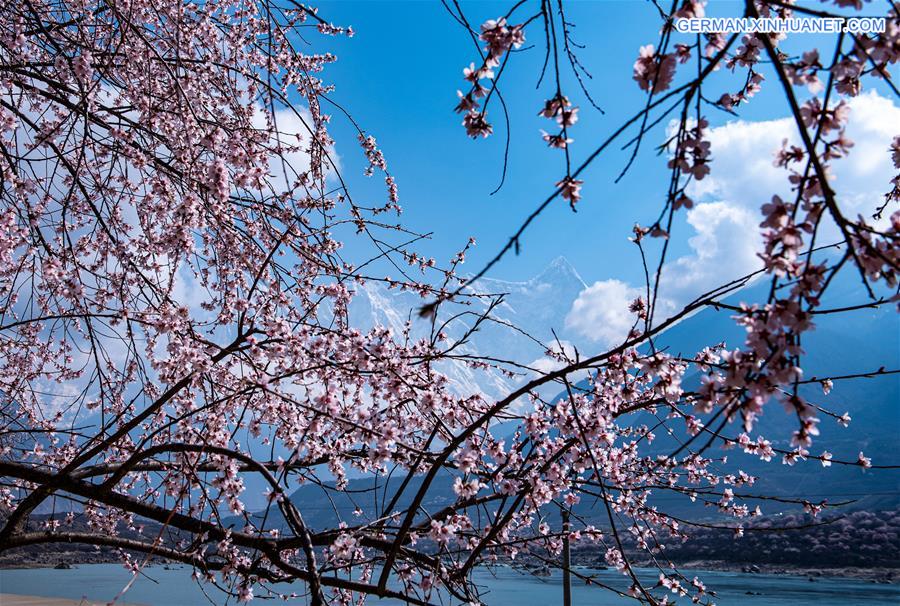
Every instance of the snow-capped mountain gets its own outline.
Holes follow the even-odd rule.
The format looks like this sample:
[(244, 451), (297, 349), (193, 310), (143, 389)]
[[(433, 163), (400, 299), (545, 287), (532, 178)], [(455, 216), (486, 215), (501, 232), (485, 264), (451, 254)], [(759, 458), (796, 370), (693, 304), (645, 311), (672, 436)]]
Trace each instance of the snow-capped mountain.
[[(559, 257), (535, 277), (521, 283), (484, 278), (472, 285), (469, 291), (481, 297), (469, 299), (465, 305), (443, 305), (438, 317), (438, 324), (461, 312), (468, 312), (449, 323), (445, 330), (452, 343), (462, 338), (495, 297), (503, 297), (490, 315), (490, 320), (482, 323), (466, 342), (453, 350), (454, 354), (530, 363), (545, 357), (547, 348), (555, 346), (554, 332), (566, 347), (578, 344), (580, 337), (565, 330), (565, 319), (578, 295), (587, 286), (566, 258)], [(417, 312), (424, 302), (416, 293), (390, 288), (379, 282), (369, 282), (358, 288), (350, 308), (351, 323), (364, 329), (374, 326), (390, 327), (397, 335), (410, 321), (412, 338), (429, 337), (432, 325), (430, 321), (419, 318)], [(501, 397), (529, 377), (526, 370), (513, 379), (496, 370), (474, 369), (463, 360), (443, 364), (439, 369), (447, 375), (460, 393), (481, 393), (490, 398)]]

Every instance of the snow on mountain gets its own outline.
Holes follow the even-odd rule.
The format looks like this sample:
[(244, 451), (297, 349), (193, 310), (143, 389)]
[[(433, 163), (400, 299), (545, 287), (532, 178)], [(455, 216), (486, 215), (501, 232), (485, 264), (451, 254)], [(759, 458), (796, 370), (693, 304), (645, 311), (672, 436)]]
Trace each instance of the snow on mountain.
[[(528, 363), (544, 358), (547, 348), (555, 345), (554, 332), (566, 345), (579, 343), (579, 337), (566, 331), (565, 318), (578, 295), (587, 286), (566, 258), (559, 257), (535, 277), (523, 282), (515, 282), (484, 278), (473, 284), (469, 292), (483, 296), (469, 301), (467, 305), (443, 306), (439, 314), (438, 323), (461, 311), (471, 312), (449, 323), (445, 331), (450, 336), (450, 344), (460, 339), (473, 325), (477, 316), (486, 310), (492, 297), (501, 296), (502, 300), (490, 315), (491, 320), (483, 323), (467, 342), (454, 349), (453, 354), (482, 358), (486, 357)], [(387, 288), (384, 284), (372, 281), (358, 288), (349, 310), (351, 322), (363, 329), (378, 326), (388, 327), (398, 334), (410, 323), (412, 338), (429, 338), (432, 323), (418, 317), (417, 312), (424, 302), (416, 293)], [(490, 398), (500, 398), (529, 378), (527, 371), (521, 371), (520, 376), (511, 378), (496, 370), (475, 369), (461, 359), (441, 365), (440, 371), (447, 375), (458, 392), (466, 394), (481, 393)]]

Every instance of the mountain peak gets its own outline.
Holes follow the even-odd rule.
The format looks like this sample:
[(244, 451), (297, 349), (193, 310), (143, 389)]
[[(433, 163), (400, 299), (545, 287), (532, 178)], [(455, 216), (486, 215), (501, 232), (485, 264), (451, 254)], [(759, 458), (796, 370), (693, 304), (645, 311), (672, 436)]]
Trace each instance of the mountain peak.
[(575, 281), (583, 287), (586, 287), (585, 283), (572, 264), (563, 256), (558, 256), (539, 274), (530, 281), (533, 282), (541, 283), (552, 282), (559, 282), (560, 280)]

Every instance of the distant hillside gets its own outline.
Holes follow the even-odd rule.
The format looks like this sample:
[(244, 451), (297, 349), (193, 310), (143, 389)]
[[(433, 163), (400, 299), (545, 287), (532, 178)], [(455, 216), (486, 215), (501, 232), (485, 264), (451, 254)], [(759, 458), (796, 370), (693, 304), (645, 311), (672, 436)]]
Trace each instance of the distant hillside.
[[(826, 567), (846, 566), (900, 568), (900, 511), (853, 512), (843, 516), (821, 516), (817, 518), (802, 513), (771, 517), (750, 525), (742, 537), (736, 538), (731, 530), (693, 529), (691, 538), (686, 542), (667, 545), (666, 556), (677, 562), (711, 560), (754, 565), (771, 564), (797, 566)], [(794, 530), (778, 530), (781, 528), (794, 528)]]
[[(810, 401), (839, 414), (848, 412), (853, 419), (848, 428), (841, 427), (834, 419), (821, 415), (820, 436), (815, 438), (810, 451), (816, 455), (827, 449), (838, 459), (854, 461), (861, 450), (878, 465), (900, 465), (898, 438), (900, 434), (900, 375), (893, 375), (834, 382), (833, 390), (826, 396), (818, 383), (801, 386), (801, 394)], [(716, 454), (729, 457), (728, 470), (741, 469), (760, 478), (754, 489), (757, 493), (817, 500), (827, 499), (831, 502), (854, 500), (853, 509), (892, 509), (900, 506), (900, 470), (873, 470), (835, 465), (824, 469), (819, 461), (805, 461), (789, 467), (774, 459), (768, 463), (734, 449)], [(805, 378), (874, 371), (883, 366), (888, 369), (900, 369), (900, 316), (892, 304), (876, 308), (816, 317), (816, 329), (803, 338)], [(706, 309), (668, 330), (655, 343), (670, 353), (691, 355), (715, 338), (724, 340), (730, 349), (743, 344), (744, 330), (733, 322), (733, 312)], [(786, 414), (780, 402), (770, 402), (754, 431), (772, 441), (777, 448), (790, 449), (790, 438), (796, 423), (795, 417)], [(825, 308), (859, 303), (864, 296), (856, 275), (846, 273), (838, 279), (824, 304)], [(764, 300), (768, 282), (757, 284), (732, 297), (729, 302)], [(661, 432), (653, 446), (660, 452), (670, 452), (676, 443)], [(761, 507), (768, 513), (785, 509), (774, 503), (766, 503)], [(695, 375), (684, 384), (689, 390), (698, 386), (698, 379)]]

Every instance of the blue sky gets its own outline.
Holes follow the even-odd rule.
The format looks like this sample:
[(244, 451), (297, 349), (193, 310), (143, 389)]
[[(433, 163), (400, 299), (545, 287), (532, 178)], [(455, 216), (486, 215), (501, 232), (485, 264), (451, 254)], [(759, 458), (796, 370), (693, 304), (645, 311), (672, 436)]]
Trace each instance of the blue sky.
[[(443, 263), (473, 235), (479, 244), (468, 258), (467, 271), (475, 271), (500, 248), (525, 216), (547, 195), (564, 172), (562, 152), (547, 149), (538, 132), (549, 123), (536, 115), (544, 99), (553, 94), (548, 81), (536, 92), (535, 85), (543, 54), (540, 28), (531, 28), (526, 46), (538, 46), (513, 58), (501, 82), (512, 125), (510, 164), (505, 187), (489, 196), (500, 180), (504, 137), (499, 105), (488, 114), (495, 126), (495, 135), (487, 140), (471, 141), (460, 124), (461, 117), (453, 112), (457, 88), (463, 88), (462, 69), (478, 56), (468, 35), (449, 15), (440, 2), (319, 2), (320, 16), (339, 25), (353, 25), (357, 34), (351, 39), (338, 38), (328, 44), (340, 59), (326, 70), (325, 80), (336, 84), (334, 98), (346, 106), (361, 125), (377, 138), (399, 185), (405, 226), (435, 234), (418, 249)], [(663, 203), (667, 181), (664, 158), (657, 157), (651, 147), (663, 141), (664, 132), (658, 129), (647, 141), (632, 171), (618, 184), (612, 183), (628, 156), (617, 149), (597, 160), (585, 175), (584, 196), (574, 215), (562, 199), (548, 210), (523, 239), (521, 255), (508, 257), (490, 273), (495, 278), (519, 280), (533, 276), (557, 256), (566, 256), (589, 284), (608, 279), (633, 280), (640, 263), (636, 248), (627, 240), (634, 222), (651, 223)], [(567, 16), (576, 23), (575, 38), (588, 46), (579, 56), (595, 78), (587, 84), (606, 114), (594, 111), (580, 95), (571, 95), (582, 112), (572, 132), (572, 163), (576, 165), (604, 138), (645, 103), (645, 95), (632, 79), (632, 66), (641, 45), (655, 42), (660, 21), (650, 2), (618, 0), (569, 3)], [(345, 176), (357, 201), (384, 194), (381, 179), (361, 177), (363, 162), (349, 126), (336, 117), (333, 128)], [(763, 121), (786, 116), (774, 81), (740, 112), (742, 121)], [(504, 13), (511, 3), (463, 3), (473, 25)], [(674, 257), (689, 251), (688, 238), (693, 235), (682, 217), (672, 242)], [(742, 3), (716, 1), (707, 13), (739, 15)], [(705, 112), (714, 126), (736, 119), (709, 107)], [(816, 36), (798, 36), (786, 45), (805, 48), (814, 44)], [(773, 149), (760, 149), (760, 154), (770, 159)], [(822, 55), (830, 56), (832, 46), (822, 46)], [(714, 99), (726, 89), (716, 88)]]

